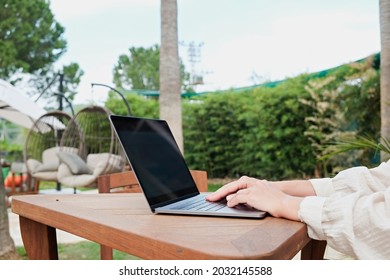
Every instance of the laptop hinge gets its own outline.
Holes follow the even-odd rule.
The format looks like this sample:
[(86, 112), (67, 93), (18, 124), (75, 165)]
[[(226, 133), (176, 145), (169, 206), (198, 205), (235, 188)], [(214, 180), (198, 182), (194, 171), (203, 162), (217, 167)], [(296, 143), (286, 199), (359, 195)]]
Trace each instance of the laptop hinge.
[(200, 194), (198, 193), (200, 192), (195, 192), (197, 193), (193, 193), (182, 196), (178, 198), (167, 201), (160, 203), (156, 203), (158, 204), (151, 205), (151, 208), (152, 212), (155, 212), (155, 208), (166, 206), (166, 205), (174, 203), (188, 198), (193, 197)]

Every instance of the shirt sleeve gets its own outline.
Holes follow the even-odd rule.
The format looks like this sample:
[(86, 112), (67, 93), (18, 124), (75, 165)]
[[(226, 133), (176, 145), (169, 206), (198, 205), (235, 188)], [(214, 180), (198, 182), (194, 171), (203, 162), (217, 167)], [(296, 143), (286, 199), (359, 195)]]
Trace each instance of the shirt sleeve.
[(329, 246), (342, 253), (358, 259), (390, 259), (390, 168), (388, 163), (384, 163), (377, 167), (372, 169), (361, 167), (353, 168), (339, 173), (334, 179), (322, 179), (311, 181), (318, 197), (305, 197), (300, 206), (299, 218), (308, 225), (308, 234), (312, 239), (326, 240)]
[(332, 195), (334, 192), (334, 188), (332, 182), (333, 181), (329, 178), (322, 178), (320, 179), (311, 179), (309, 180), (311, 183), (317, 196), (324, 197), (326, 197)]
[(335, 194), (341, 196), (357, 192), (358, 191), (364, 191), (368, 193), (371, 193), (385, 190), (390, 184), (390, 161), (381, 164), (377, 167), (370, 169), (366, 167), (354, 167), (343, 171), (339, 173), (333, 178), (311, 179), (310, 181), (314, 189), (317, 196), (329, 196)]

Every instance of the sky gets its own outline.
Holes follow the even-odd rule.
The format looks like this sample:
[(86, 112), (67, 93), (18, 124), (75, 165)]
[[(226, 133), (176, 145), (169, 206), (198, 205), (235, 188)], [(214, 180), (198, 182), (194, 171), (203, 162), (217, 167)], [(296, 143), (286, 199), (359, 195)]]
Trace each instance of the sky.
[[(380, 51), (379, 12), (379, 1), (370, 0), (189, 0), (178, 0), (178, 25), (179, 55), (183, 60), (187, 71), (203, 76), (204, 84), (195, 88), (197, 92), (220, 90), (239, 87), (250, 86), (256, 83), (279, 80), (305, 73), (320, 71), (360, 59)], [(68, 43), (67, 53), (57, 62), (59, 70), (62, 65), (77, 62), (85, 73), (74, 101), (75, 104), (93, 103), (102, 104), (107, 96), (108, 89), (104, 87), (91, 87), (91, 83), (100, 83), (112, 86), (112, 70), (120, 55), (129, 53), (129, 47), (143, 47), (147, 48), (160, 43), (160, 0), (51, 0), (51, 8), (56, 20), (64, 26), (65, 30), (64, 36)], [(188, 54), (189, 43), (194, 43), (199, 51), (196, 63), (191, 63)]]

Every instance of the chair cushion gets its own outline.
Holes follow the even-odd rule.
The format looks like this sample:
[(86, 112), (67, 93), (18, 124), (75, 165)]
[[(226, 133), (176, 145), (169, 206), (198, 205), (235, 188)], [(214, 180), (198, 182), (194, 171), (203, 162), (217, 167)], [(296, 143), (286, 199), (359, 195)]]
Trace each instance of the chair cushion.
[(32, 175), (35, 178), (39, 180), (46, 181), (52, 181), (56, 182), (57, 180), (57, 171), (47, 171), (43, 172), (37, 172)]
[(26, 161), (26, 164), (30, 172), (33, 173), (35, 172), (35, 168), (36, 169), (41, 165), (43, 164), (39, 161), (35, 159), (31, 159), (31, 158)]
[(96, 185), (97, 177), (92, 174), (73, 174), (69, 167), (65, 163), (61, 163), (58, 170), (58, 180), (60, 183), (69, 187), (93, 187)]
[(77, 155), (77, 154), (65, 152), (58, 152), (57, 154), (61, 162), (67, 165), (73, 174), (79, 175), (80, 174), (92, 174), (92, 172), (88, 167), (84, 160)]
[(122, 171), (124, 166), (124, 162), (123, 158), (117, 155), (108, 153), (100, 153), (98, 154), (89, 154), (87, 157), (87, 164), (90, 169), (93, 170), (93, 174), (96, 176), (99, 176), (103, 174), (118, 172)]
[(57, 171), (59, 165), (59, 161), (57, 160), (53, 160), (39, 165), (34, 171), (35, 172), (44, 172), (53, 171)]
[(58, 154), (56, 153), (60, 151), (60, 147), (52, 147), (47, 149), (42, 152), (42, 163), (44, 163), (51, 162), (55, 160), (59, 160), (58, 159), (56, 155)]

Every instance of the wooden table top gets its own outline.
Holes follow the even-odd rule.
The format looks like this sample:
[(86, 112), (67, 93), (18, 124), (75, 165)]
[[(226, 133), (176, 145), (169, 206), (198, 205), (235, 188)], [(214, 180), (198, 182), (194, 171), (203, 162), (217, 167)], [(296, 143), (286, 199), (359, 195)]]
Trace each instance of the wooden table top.
[(26, 195), (14, 197), (12, 203), (12, 211), (20, 216), (54, 228), (60, 229), (84, 238), (145, 259), (291, 259), (310, 241), (305, 224), (278, 218), (268, 217), (261, 219), (208, 217), (153, 214), (149, 208), (143, 194), (123, 194), (92, 194), (58, 195)]

